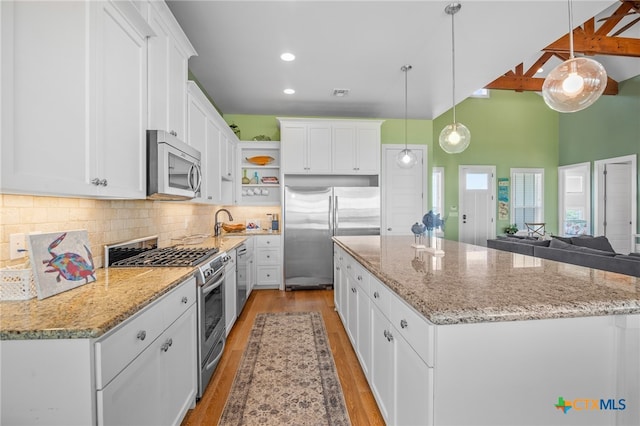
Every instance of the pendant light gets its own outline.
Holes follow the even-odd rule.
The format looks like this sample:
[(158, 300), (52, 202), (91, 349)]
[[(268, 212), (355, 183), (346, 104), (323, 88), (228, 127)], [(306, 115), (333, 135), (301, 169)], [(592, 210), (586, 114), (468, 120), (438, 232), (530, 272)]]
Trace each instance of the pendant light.
[(455, 2), (446, 6), (445, 11), (447, 14), (451, 15), (452, 25), (452, 87), (453, 121), (454, 122), (444, 127), (439, 136), (439, 143), (441, 148), (447, 153), (452, 154), (461, 153), (469, 146), (471, 137), (470, 132), (464, 124), (456, 122), (455, 84), (455, 49), (454, 26), (454, 15), (462, 8), (460, 3)]
[(573, 44), (573, 24), (572, 1), (568, 0), (570, 51), (570, 58), (552, 70), (544, 80), (542, 91), (544, 101), (551, 109), (561, 112), (575, 112), (585, 109), (594, 103), (603, 93), (607, 83), (607, 73), (603, 66), (598, 62), (592, 59), (583, 57), (575, 58)]
[(404, 129), (405, 149), (399, 152), (396, 158), (396, 162), (399, 167), (406, 169), (412, 168), (417, 162), (417, 158), (414, 152), (408, 149), (407, 140), (408, 137), (407, 132), (407, 99), (408, 95), (407, 84), (407, 73), (412, 69), (412, 65), (404, 65), (400, 68), (405, 74), (405, 97), (404, 120)]

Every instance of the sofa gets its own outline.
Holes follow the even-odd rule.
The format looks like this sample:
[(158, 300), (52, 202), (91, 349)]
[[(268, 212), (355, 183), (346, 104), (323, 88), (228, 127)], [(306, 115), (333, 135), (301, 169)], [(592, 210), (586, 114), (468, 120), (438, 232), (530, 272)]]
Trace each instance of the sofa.
[(586, 235), (572, 237), (564, 237), (554, 236), (550, 239), (539, 239), (528, 237), (505, 236), (487, 240), (487, 247), (561, 262), (640, 277), (640, 253), (619, 254), (614, 251), (606, 237), (602, 236), (595, 237)]

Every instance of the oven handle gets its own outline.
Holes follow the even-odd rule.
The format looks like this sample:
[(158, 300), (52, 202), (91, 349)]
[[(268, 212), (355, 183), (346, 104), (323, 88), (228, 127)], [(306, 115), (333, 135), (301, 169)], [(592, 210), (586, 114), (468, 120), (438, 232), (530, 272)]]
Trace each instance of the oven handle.
[(206, 295), (222, 285), (224, 281), (224, 276), (222, 273), (220, 278), (212, 284), (210, 285), (203, 286), (202, 293), (204, 295)]
[(207, 370), (211, 368), (219, 361), (222, 356), (223, 355), (226, 344), (226, 339), (224, 339), (222, 343), (222, 349), (217, 357), (208, 364), (206, 365), (205, 369)]

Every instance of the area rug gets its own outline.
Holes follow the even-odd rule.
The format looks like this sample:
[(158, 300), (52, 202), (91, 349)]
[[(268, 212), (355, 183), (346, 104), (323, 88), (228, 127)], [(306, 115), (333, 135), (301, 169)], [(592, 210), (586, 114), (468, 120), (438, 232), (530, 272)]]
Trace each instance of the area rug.
[(244, 352), (228, 398), (218, 425), (350, 425), (348, 413), (321, 314), (317, 312), (288, 312), (284, 313), (260, 313), (256, 317), (247, 346)]

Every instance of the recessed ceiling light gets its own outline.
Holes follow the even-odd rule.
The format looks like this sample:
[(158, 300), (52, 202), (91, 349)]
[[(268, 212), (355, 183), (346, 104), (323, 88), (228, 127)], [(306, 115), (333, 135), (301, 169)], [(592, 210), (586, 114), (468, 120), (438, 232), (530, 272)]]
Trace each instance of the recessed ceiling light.
[(290, 95), (295, 94), (295, 90), (293, 89), (287, 88), (286, 90), (285, 88), (283, 92), (288, 95)]
[(291, 53), (287, 52), (283, 53), (280, 57), (283, 61), (291, 61), (295, 60), (295, 55)]

